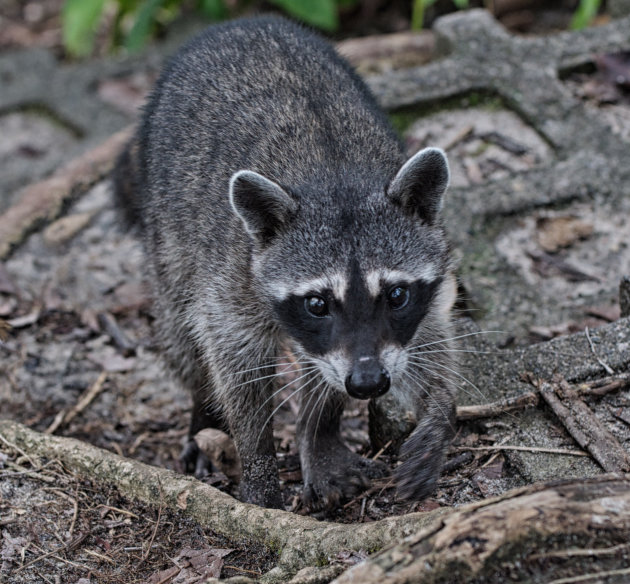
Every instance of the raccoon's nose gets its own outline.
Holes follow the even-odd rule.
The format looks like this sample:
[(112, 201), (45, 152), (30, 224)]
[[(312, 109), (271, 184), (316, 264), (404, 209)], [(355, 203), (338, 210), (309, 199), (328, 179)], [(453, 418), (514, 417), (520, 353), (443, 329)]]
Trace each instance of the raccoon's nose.
[(346, 390), (351, 397), (362, 399), (367, 399), (377, 397), (383, 395), (389, 390), (390, 384), (390, 376), (387, 370), (382, 367), (375, 358), (361, 360), (356, 364), (351, 373), (346, 377), (345, 382)]

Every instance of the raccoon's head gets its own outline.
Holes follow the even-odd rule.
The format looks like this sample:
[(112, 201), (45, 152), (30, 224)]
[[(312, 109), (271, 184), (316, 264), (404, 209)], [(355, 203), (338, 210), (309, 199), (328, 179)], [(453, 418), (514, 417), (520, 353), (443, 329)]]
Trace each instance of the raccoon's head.
[(406, 367), (408, 346), (426, 321), (435, 320), (435, 314), (447, 314), (452, 300), (448, 248), (438, 216), (449, 180), (448, 164), (442, 150), (424, 149), (407, 161), (389, 182), (373, 184), (370, 180), (356, 188), (319, 192), (314, 196), (317, 187), (292, 190), (251, 171), (240, 171), (233, 175), (230, 184), (230, 202), (254, 242), (253, 274), (298, 353), (317, 365), (330, 385), (357, 398), (366, 399), (383, 395)]

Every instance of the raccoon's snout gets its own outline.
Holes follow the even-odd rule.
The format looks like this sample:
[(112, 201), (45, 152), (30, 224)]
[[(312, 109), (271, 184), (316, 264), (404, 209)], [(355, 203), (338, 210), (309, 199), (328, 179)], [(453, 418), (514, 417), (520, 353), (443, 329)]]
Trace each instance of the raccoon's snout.
[(349, 396), (359, 399), (367, 399), (382, 396), (389, 390), (391, 382), (389, 372), (374, 358), (361, 358), (354, 366), (352, 372), (345, 378), (345, 386)]

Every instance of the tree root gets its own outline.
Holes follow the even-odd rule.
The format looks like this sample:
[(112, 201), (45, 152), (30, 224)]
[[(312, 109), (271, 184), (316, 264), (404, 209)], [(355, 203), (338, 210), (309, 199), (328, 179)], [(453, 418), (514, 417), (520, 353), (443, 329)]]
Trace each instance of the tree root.
[[(241, 502), (193, 478), (125, 458), (74, 439), (41, 434), (13, 421), (0, 421), (0, 439), (25, 456), (57, 459), (76, 474), (114, 485), (125, 495), (155, 505), (165, 505), (181, 511), (202, 525), (235, 540), (244, 539), (261, 543), (279, 554), (279, 565), (262, 578), (268, 582), (287, 581), (300, 569), (333, 563), (345, 551), (373, 553), (366, 561), (351, 568), (333, 581), (340, 583), (361, 582), (367, 584), (474, 582), (503, 582), (507, 576), (514, 581), (567, 581), (578, 574), (616, 572), (625, 568), (623, 562), (630, 548), (630, 475), (603, 475), (594, 478), (534, 485), (511, 491), (499, 497), (454, 509), (440, 509), (427, 513), (416, 513), (365, 524), (347, 525), (323, 522), (279, 510), (265, 509)], [(319, 583), (334, 578), (339, 570), (331, 569), (315, 578)], [(310, 582), (314, 576), (305, 569), (292, 582)]]
[(237, 541), (241, 539), (258, 542), (279, 554), (279, 565), (269, 576), (270, 580), (282, 578), (286, 582), (288, 576), (307, 566), (320, 566), (330, 563), (341, 551), (364, 551), (372, 553), (392, 542), (415, 533), (444, 512), (443, 510), (389, 518), (377, 522), (355, 525), (329, 523), (283, 511), (263, 508), (240, 502), (228, 495), (194, 478), (125, 458), (75, 439), (42, 434), (14, 421), (0, 420), (0, 438), (23, 455), (59, 459), (70, 471), (95, 481), (115, 485), (123, 495), (157, 506), (164, 505), (182, 512), (217, 533)]
[(462, 507), (411, 537), (375, 555), (341, 575), (335, 582), (341, 584), (360, 582), (364, 584), (397, 584), (419, 582), (423, 584), (524, 582), (566, 583), (603, 581), (604, 577), (621, 577), (616, 582), (625, 582), (630, 576), (627, 563), (630, 537), (630, 475), (602, 475), (594, 478), (533, 485), (512, 491), (500, 497)]
[(118, 155), (131, 136), (132, 128), (128, 127), (114, 134), (103, 143), (71, 161), (48, 178), (30, 185), (23, 190), (18, 201), (0, 216), (0, 259), (6, 259), (14, 248), (23, 241), (28, 234), (36, 230), (40, 225), (48, 223), (58, 217), (74, 199), (111, 171)]

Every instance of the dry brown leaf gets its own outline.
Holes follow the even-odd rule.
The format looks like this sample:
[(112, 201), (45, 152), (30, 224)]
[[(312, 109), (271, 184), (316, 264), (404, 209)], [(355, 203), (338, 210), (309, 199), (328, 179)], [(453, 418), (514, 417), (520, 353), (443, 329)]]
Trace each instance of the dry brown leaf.
[(559, 217), (540, 217), (537, 221), (537, 237), (538, 243), (542, 249), (549, 253), (557, 252), (559, 249), (568, 247), (577, 241), (589, 237), (593, 232), (593, 225), (575, 216), (561, 216)]
[(41, 310), (39, 307), (35, 307), (31, 312), (25, 315), (11, 319), (7, 321), (9, 325), (13, 328), (24, 328), (36, 323), (39, 319), (41, 315)]
[(225, 433), (220, 430), (211, 428), (207, 428), (197, 433), (194, 438), (201, 451), (209, 458), (213, 465), (226, 475), (230, 479), (235, 482), (240, 481), (241, 471), (241, 465), (239, 457), (232, 439)]
[(63, 217), (53, 222), (44, 230), (43, 235), (44, 240), (47, 245), (52, 246), (60, 245), (70, 240), (86, 227), (87, 227), (95, 214), (92, 212), (85, 212), (83, 213), (77, 213)]

